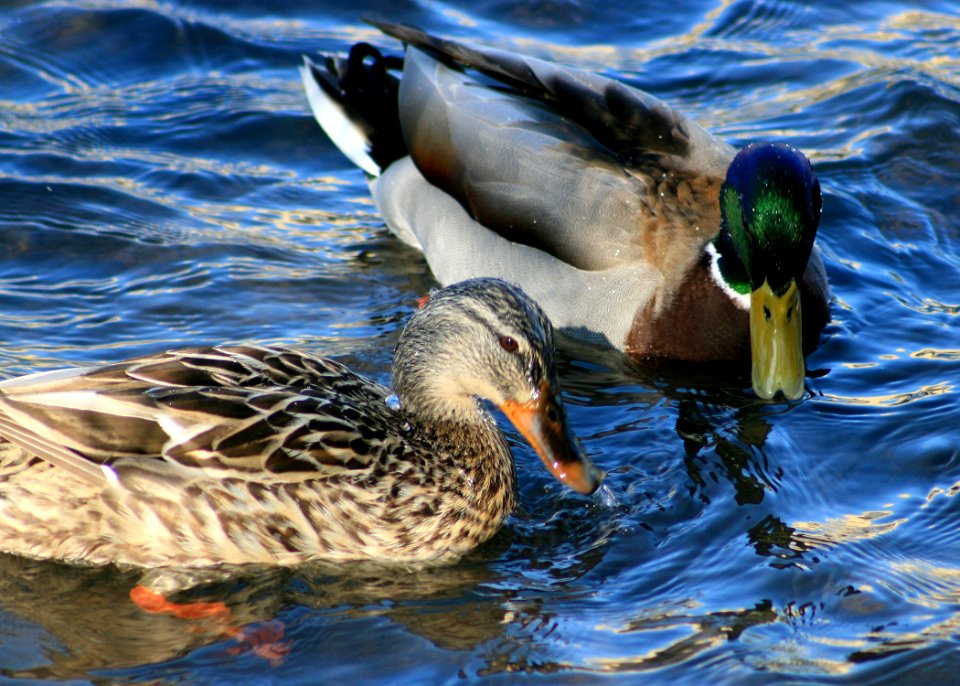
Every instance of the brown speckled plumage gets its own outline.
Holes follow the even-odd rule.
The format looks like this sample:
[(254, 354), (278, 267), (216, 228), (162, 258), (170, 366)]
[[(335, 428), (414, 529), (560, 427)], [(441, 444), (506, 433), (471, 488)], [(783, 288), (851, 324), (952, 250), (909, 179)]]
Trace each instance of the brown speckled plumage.
[(534, 426), (534, 445), (545, 461), (575, 468), (554, 473), (585, 492), (600, 481), (566, 428), (554, 370), (552, 328), (538, 307), (516, 288), (492, 279), (478, 279), (437, 291), (412, 318), (401, 337), (394, 364), (394, 387), (400, 407), (390, 397), (391, 391), (335, 362), (287, 348), (248, 346), (204, 348), (176, 351), (101, 367), (36, 374), (0, 384), (0, 522), (0, 549), (18, 554), (92, 564), (118, 563), (142, 566), (202, 566), (251, 563), (292, 564), (319, 559), (333, 561), (369, 559), (419, 563), (452, 560), (491, 537), (515, 505), (514, 464), (506, 442), (478, 397), (508, 408), (514, 402), (551, 417), (549, 427)]

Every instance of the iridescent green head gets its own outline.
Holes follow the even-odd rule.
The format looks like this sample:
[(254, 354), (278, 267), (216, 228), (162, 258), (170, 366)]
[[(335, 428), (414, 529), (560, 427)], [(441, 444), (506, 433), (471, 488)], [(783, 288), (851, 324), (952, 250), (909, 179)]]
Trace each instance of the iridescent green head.
[(716, 243), (722, 277), (736, 292), (751, 294), (751, 351), (753, 362), (753, 388), (760, 397), (772, 398), (780, 391), (790, 400), (802, 397), (804, 370), (799, 287), (813, 248), (822, 205), (819, 183), (808, 159), (796, 149), (785, 145), (758, 143), (746, 147), (733, 159), (720, 192), (722, 229)]
[[(740, 274), (752, 292), (767, 281), (775, 293), (783, 293), (791, 280), (799, 280), (807, 266), (818, 227), (822, 203), (819, 183), (808, 159), (797, 149), (782, 144), (754, 143), (741, 150), (730, 165), (720, 193), (720, 201), (723, 229), (718, 241), (729, 240), (744, 269)], [(735, 267), (730, 270), (734, 282), (738, 277)]]

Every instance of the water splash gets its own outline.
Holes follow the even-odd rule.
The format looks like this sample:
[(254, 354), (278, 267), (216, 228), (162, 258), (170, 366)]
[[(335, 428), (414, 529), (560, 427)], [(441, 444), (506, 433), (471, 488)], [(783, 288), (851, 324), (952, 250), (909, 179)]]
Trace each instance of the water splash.
[(597, 504), (603, 507), (612, 509), (619, 508), (621, 504), (620, 502), (607, 483), (603, 483), (595, 492), (594, 497)]
[[(389, 409), (395, 412), (400, 412), (402, 403), (397, 394), (391, 394), (385, 398), (384, 402)], [(408, 433), (412, 431), (413, 427), (411, 423), (405, 419), (401, 422), (401, 430)]]

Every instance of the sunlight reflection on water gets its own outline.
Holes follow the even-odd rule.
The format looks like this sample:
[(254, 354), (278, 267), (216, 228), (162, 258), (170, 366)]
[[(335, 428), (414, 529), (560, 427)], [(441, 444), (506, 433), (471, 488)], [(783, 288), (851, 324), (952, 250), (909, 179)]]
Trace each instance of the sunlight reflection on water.
[(484, 0), (467, 7), (364, 0), (360, 3), (116, 3), (108, 1), (75, 4), (13, 3), (0, 17), (0, 325), (1, 376), (222, 341), (288, 342), (334, 356), (385, 382), (398, 330), (434, 282), (421, 256), (386, 235), (363, 176), (325, 140), (308, 111), (295, 70), (303, 54), (381, 38), (357, 17), (388, 16), (448, 35), (605, 71), (653, 92), (737, 146), (763, 137), (791, 142), (811, 155), (826, 195), (819, 238), (836, 301), (821, 346), (809, 358), (808, 395), (798, 403), (758, 403), (741, 377), (720, 380), (691, 370), (646, 369), (563, 338), (560, 367), (567, 409), (586, 450), (608, 477), (591, 501), (561, 489), (512, 433), (522, 505), (501, 535), (459, 564), (444, 569), (258, 570), (191, 592), (197, 599), (227, 602), (242, 623), (282, 621), (293, 648), (282, 664), (268, 665), (214, 627), (139, 612), (126, 596), (138, 575), (0, 558), (0, 668), (7, 677), (107, 682), (306, 682), (318, 674), (351, 681), (476, 682), (486, 677), (634, 683), (639, 672), (662, 683), (763, 683), (778, 679), (843, 683), (942, 681), (960, 669), (956, 607), (960, 599), (960, 454), (957, 449), (960, 274), (960, 21), (952, 4), (655, 1), (645, 5)]

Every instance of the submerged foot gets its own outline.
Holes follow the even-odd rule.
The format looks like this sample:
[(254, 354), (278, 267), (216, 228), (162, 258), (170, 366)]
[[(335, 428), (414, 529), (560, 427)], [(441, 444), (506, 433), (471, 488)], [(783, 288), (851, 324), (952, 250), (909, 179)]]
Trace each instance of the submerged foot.
[(237, 655), (249, 652), (267, 661), (275, 667), (282, 663), (291, 651), (293, 640), (284, 640), (285, 627), (281, 620), (272, 620), (248, 626), (238, 626), (232, 623), (233, 615), (229, 607), (223, 602), (196, 601), (185, 603), (177, 603), (169, 600), (164, 594), (142, 585), (136, 585), (129, 593), (131, 601), (147, 613), (154, 614), (168, 614), (184, 620), (193, 620), (213, 618), (224, 627), (217, 633), (232, 638), (239, 644), (227, 650), (229, 655)]

